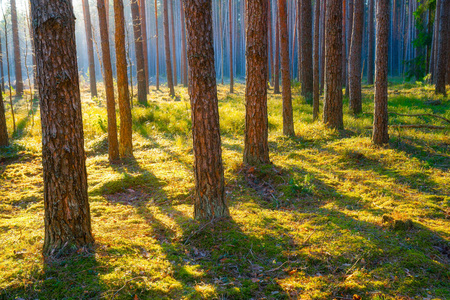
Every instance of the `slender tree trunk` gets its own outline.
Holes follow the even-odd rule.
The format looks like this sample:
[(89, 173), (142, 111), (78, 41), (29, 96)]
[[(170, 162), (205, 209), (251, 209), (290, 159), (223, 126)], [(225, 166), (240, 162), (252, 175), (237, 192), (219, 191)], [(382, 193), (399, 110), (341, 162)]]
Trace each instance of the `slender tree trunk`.
[(275, 32), (275, 53), (274, 72), (274, 94), (280, 94), (280, 78), (279, 80), (280, 72), (280, 37), (279, 22), (278, 9), (277, 7), (275, 14), (276, 12), (276, 18), (275, 27), (276, 25)]
[(374, 0), (369, 0), (368, 23), (368, 54), (367, 75), (367, 82), (368, 84), (372, 84), (374, 83), (373, 79), (374, 71)]
[[(346, 45), (347, 45), (346, 49), (345, 56), (349, 58), (348, 61), (346, 58), (346, 64), (344, 67), (347, 71), (348, 76), (345, 77), (346, 82), (345, 87), (346, 87), (345, 92), (345, 96), (349, 97), (349, 89), (350, 91), (349, 83), (349, 79), (351, 71), (350, 70), (350, 66), (351, 62), (350, 55), (351, 41), (353, 33), (352, 31), (353, 27), (354, 7), (354, 1), (352, 0), (348, 0), (347, 5), (348, 5), (346, 19), (347, 19), (346, 23), (347, 25), (345, 29), (346, 31)], [(362, 33), (364, 29), (364, 24), (362, 24), (361, 31)]]
[(234, 83), (233, 64), (233, 35), (232, 33), (233, 31), (232, 7), (232, 0), (229, 0), (229, 36), (230, 44), (229, 42), (230, 62), (230, 93), (234, 93)]
[(84, 21), (85, 23), (86, 41), (88, 51), (89, 71), (91, 97), (97, 97), (96, 77), (95, 70), (94, 53), (93, 48), (92, 29), (90, 11), (89, 4), (89, 0), (82, 0), (83, 11)]
[(349, 64), (349, 99), (350, 109), (354, 115), (358, 114), (362, 112), (361, 78), (361, 66), (362, 44), (363, 33), (364, 17), (364, 0), (354, 0), (353, 28), (352, 35), (350, 51)]
[(148, 41), (147, 30), (146, 9), (146, 0), (139, 0), (139, 7), (140, 21), (142, 33), (142, 44), (144, 60), (145, 80), (146, 93), (148, 94), (149, 92), (149, 72), (148, 51)]
[(324, 109), (324, 116), (323, 114), (324, 123), (329, 127), (337, 129), (343, 129), (342, 94), (342, 45), (343, 41), (342, 36), (342, 0), (327, 0), (326, 25), (326, 38), (325, 61), (326, 65), (325, 69), (326, 75), (326, 79)]
[(18, 29), (18, 25), (16, 5), (16, 0), (11, 0), (10, 4), (11, 6), (11, 13), (12, 33), (13, 37), (14, 57), (15, 70), (16, 86), (16, 95), (20, 97), (23, 93), (23, 89), (22, 68), (20, 50), (19, 34)]
[(108, 148), (109, 160), (112, 162), (119, 160), (119, 150), (117, 132), (117, 126), (115, 106), (114, 92), (113, 77), (111, 61), (109, 38), (105, 4), (104, 0), (97, 0), (97, 5), (99, 21), (99, 25), (101, 40), (102, 56), (102, 60), (104, 72), (104, 82), (106, 94), (106, 99), (108, 122)]
[(436, 4), (435, 17), (434, 25), (433, 44), (432, 53), (430, 61), (431, 61), (431, 82), (435, 83), (436, 64), (436, 60), (438, 49), (439, 34), (440, 14), (441, 0), (436, 0)]
[(9, 143), (8, 140), (7, 126), (6, 121), (4, 104), (3, 99), (3, 95), (1, 90), (0, 92), (0, 147), (3, 146), (8, 146)]
[(269, 49), (268, 58), (269, 62), (268, 63), (268, 81), (272, 80), (271, 82), (273, 83), (273, 75), (272, 77), (274, 67), (273, 58), (273, 48), (272, 21), (272, 11), (271, 7), (272, 5), (271, 0), (268, 0), (268, 8), (267, 12), (268, 14), (267, 18), (268, 28), (268, 45)]
[(171, 97), (175, 97), (174, 85), (173, 78), (172, 68), (171, 55), (170, 45), (169, 32), (168, 9), (168, 5), (167, 1), (170, 1), (168, 0), (163, 0), (164, 10), (163, 8), (164, 20), (164, 33), (165, 51), (166, 73), (167, 77), (167, 81), (168, 87), (170, 91), (169, 93)]
[(286, 0), (278, 0), (278, 6), (279, 28), (280, 36), (281, 54), (281, 58), (282, 88), (283, 110), (283, 131), (284, 135), (289, 136), (295, 135), (293, 119), (292, 99), (291, 94), (291, 85), (289, 65), (289, 38), (287, 24), (287, 11)]
[(9, 90), (9, 98), (11, 113), (13, 124), (13, 135), (15, 134), (16, 130), (16, 126), (14, 109), (12, 97), (12, 93), (11, 76), (9, 60), (9, 53), (7, 28), (7, 24), (5, 15), (3, 15), (4, 19), (4, 24), (5, 40), (6, 46), (5, 44), (7, 67), (8, 82)]
[(313, 94), (313, 73), (312, 52), (313, 48), (312, 37), (312, 13), (311, 0), (301, 0), (301, 23), (300, 21), (301, 26), (300, 31), (302, 36), (301, 49), (301, 86), (302, 94), (305, 98), (305, 99), (309, 104), (312, 100)]
[(91, 246), (94, 241), (91, 231), (90, 213), (88, 200), (82, 117), (75, 40), (75, 20), (71, 1), (47, 0), (31, 0), (31, 5), (36, 51), (37, 68), (39, 84), (42, 131), (42, 155), (44, 182), (45, 232), (43, 254), (49, 262), (52, 258), (75, 252), (78, 249)]
[(319, 66), (319, 51), (320, 53), (319, 44), (319, 38), (320, 10), (321, 0), (316, 0), (315, 7), (314, 30), (314, 58), (313, 56), (314, 63), (313, 78), (314, 76), (313, 87), (314, 96), (313, 101), (313, 120), (317, 120), (319, 116), (319, 111), (320, 89)]
[(375, 99), (374, 116), (373, 135), (372, 139), (375, 145), (382, 145), (389, 142), (388, 125), (388, 49), (389, 27), (389, 0), (377, 0), (376, 19), (376, 59), (375, 63), (376, 67), (375, 82)]
[[(186, 48), (186, 32), (185, 27), (186, 29), (185, 20), (185, 14), (183, 5), (182, 0), (180, 0), (181, 18), (182, 39), (182, 51), (181, 55), (182, 65), (182, 80), (183, 86), (187, 87), (188, 85), (188, 77), (187, 58), (186, 53), (187, 49)], [(222, 85), (223, 83), (223, 47), (222, 49)]]
[(133, 157), (132, 134), (132, 120), (130, 104), (130, 98), (128, 84), (127, 63), (127, 59), (125, 45), (125, 32), (124, 19), (123, 0), (114, 0), (115, 39), (116, 60), (117, 74), (118, 98), (120, 120), (119, 143), (119, 151), (121, 157)]
[(0, 67), (1, 85), (1, 89), (0, 91), (5, 91), (4, 79), (3, 58), (2, 43), (1, 34), (0, 36)]
[(141, 28), (141, 22), (140, 17), (138, 0), (130, 0), (130, 2), (132, 17), (134, 37), (135, 50), (136, 60), (137, 73), (138, 93), (138, 102), (143, 105), (147, 105), (147, 85), (145, 81), (145, 62), (143, 48), (143, 40)]
[(438, 48), (436, 68), (436, 85), (435, 90), (436, 94), (442, 94), (446, 97), (446, 89), (445, 85), (446, 81), (446, 75), (447, 63), (448, 51), (447, 47), (448, 43), (449, 21), (450, 0), (442, 0), (441, 3), (440, 13), (439, 36)]
[(214, 58), (212, 18), (212, 2), (208, 0), (184, 0), (188, 38), (189, 81), (190, 85), (189, 92), (191, 103), (193, 146), (195, 162), (194, 166), (195, 182), (196, 187), (195, 194), (194, 215), (197, 220), (209, 220), (230, 216), (224, 192), (224, 173), (223, 169), (219, 119)]
[(109, 12), (110, 8), (110, 1), (108, 0), (104, 0), (105, 2), (106, 15), (107, 25), (108, 31), (110, 27), (109, 26), (109, 22), (110, 10)]
[(247, 81), (246, 88), (246, 116), (244, 162), (251, 165), (264, 164), (269, 164), (268, 130), (267, 97), (268, 42), (268, 28), (265, 22), (267, 19), (268, 1), (260, 1), (246, 0), (247, 7), (246, 14), (247, 19), (246, 42), (246, 77)]
[(174, 86), (177, 86), (178, 82), (177, 71), (176, 49), (175, 30), (174, 22), (173, 3), (174, 0), (167, 0), (170, 1), (170, 11), (171, 19), (172, 45), (172, 54), (173, 70), (173, 74)]
[(325, 79), (325, 42), (326, 22), (326, 16), (327, 0), (322, 0), (322, 12), (323, 10), (322, 17), (321, 26), (322, 30), (321, 35), (321, 43), (320, 48), (321, 46), (321, 54), (319, 58), (320, 64), (320, 87), (321, 93), (323, 92), (325, 85), (324, 83)]
[(346, 18), (347, 4), (347, 0), (343, 0), (342, 11), (342, 45), (342, 81), (341, 85), (346, 89), (349, 88), (346, 86), (347, 80), (346, 82), (347, 72), (347, 67), (346, 46)]
[(155, 0), (155, 29), (156, 35), (155, 33), (156, 45), (156, 89), (159, 90), (159, 86), (160, 82), (159, 77), (159, 43), (158, 16), (157, 1), (159, 0)]

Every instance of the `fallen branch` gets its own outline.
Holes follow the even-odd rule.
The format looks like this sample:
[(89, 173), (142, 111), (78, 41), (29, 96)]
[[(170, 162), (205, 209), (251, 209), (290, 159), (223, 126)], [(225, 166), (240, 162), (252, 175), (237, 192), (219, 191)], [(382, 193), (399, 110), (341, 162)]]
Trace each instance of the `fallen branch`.
[[(426, 124), (412, 124), (410, 125), (388, 125), (388, 127), (399, 128), (420, 128), (437, 129), (450, 129), (450, 127), (446, 126), (424, 125)], [(365, 129), (373, 129), (373, 126), (366, 126)]]

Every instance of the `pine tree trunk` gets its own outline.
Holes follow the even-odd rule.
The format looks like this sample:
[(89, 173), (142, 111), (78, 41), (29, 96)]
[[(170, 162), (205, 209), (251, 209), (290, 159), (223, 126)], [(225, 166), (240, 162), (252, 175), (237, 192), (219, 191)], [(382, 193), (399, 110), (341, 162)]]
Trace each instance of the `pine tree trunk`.
[(37, 69), (39, 83), (42, 132), (42, 155), (44, 182), (45, 234), (43, 253), (45, 259), (49, 261), (53, 258), (74, 252), (78, 249), (92, 245), (94, 241), (91, 231), (90, 213), (87, 190), (87, 178), (85, 158), (82, 117), (75, 40), (75, 20), (71, 1), (47, 0), (31, 0), (31, 4), (36, 52)]
[(12, 33), (13, 37), (14, 57), (15, 72), (16, 86), (16, 95), (19, 96), (23, 94), (23, 88), (22, 69), (19, 38), (18, 27), (17, 13), (16, 6), (16, 0), (11, 0), (11, 13)]
[(170, 92), (169, 93), (171, 97), (175, 97), (172, 68), (171, 55), (170, 45), (169, 30), (168, 9), (168, 5), (167, 1), (170, 1), (168, 0), (163, 0), (163, 5), (164, 5), (163, 9), (164, 19), (163, 23), (164, 27), (164, 31), (165, 53), (166, 71), (167, 81), (168, 87)]
[(112, 70), (110, 49), (108, 29), (105, 4), (104, 0), (97, 0), (97, 4), (101, 42), (102, 54), (102, 61), (104, 72), (104, 82), (106, 94), (106, 99), (108, 123), (108, 148), (109, 160), (112, 162), (119, 160), (119, 150), (117, 132), (117, 126), (114, 94), (113, 75)]
[(140, 17), (138, 0), (130, 0), (130, 4), (132, 16), (133, 28), (135, 49), (136, 61), (137, 74), (138, 92), (138, 102), (143, 105), (147, 105), (147, 96), (145, 78), (145, 64), (143, 48), (143, 40), (141, 28), (141, 21)]
[(268, 43), (268, 28), (265, 22), (267, 19), (268, 1), (258, 1), (246, 0), (247, 6), (246, 15), (247, 19), (246, 42), (246, 77), (247, 81), (246, 88), (246, 120), (244, 158), (244, 162), (251, 165), (264, 164), (269, 164), (268, 131), (267, 96)]
[(160, 81), (159, 76), (160, 71), (159, 70), (159, 42), (158, 17), (158, 13), (157, 6), (158, 0), (155, 0), (155, 29), (156, 35), (155, 33), (156, 45), (156, 89), (159, 90)]
[(233, 36), (232, 31), (233, 33), (233, 28), (232, 23), (233, 25), (232, 12), (232, 0), (229, 0), (229, 39), (230, 43), (229, 44), (230, 60), (229, 65), (230, 63), (230, 93), (234, 93), (234, 83), (233, 64)]
[(192, 123), (193, 146), (195, 162), (194, 166), (195, 182), (196, 187), (195, 194), (194, 215), (197, 220), (209, 220), (230, 216), (224, 192), (224, 173), (222, 161), (222, 156), (216, 83), (214, 60), (212, 17), (212, 4), (210, 0), (184, 0), (188, 38), (189, 81), (190, 85), (189, 92), (191, 105)]
[[(348, 0), (347, 5), (348, 5), (346, 19), (347, 19), (346, 23), (347, 25), (345, 29), (346, 31), (346, 45), (347, 45), (346, 49), (345, 56), (348, 57), (348, 61), (346, 58), (346, 65), (343, 67), (347, 70), (347, 75), (344, 79), (346, 80), (345, 88), (346, 86), (345, 92), (345, 96), (349, 97), (350, 83), (349, 84), (350, 75), (351, 71), (350, 70), (351, 61), (350, 56), (351, 41), (353, 33), (353, 27), (354, 5), (354, 1), (352, 0)], [(364, 23), (361, 27), (361, 32), (363, 32), (364, 27)], [(362, 37), (361, 39), (361, 45), (362, 43)]]
[(268, 48), (269, 46), (268, 53), (268, 61), (269, 59), (268, 66), (268, 77), (267, 79), (273, 83), (273, 75), (272, 77), (274, 67), (273, 60), (273, 48), (272, 21), (272, 12), (271, 5), (272, 5), (270, 0), (268, 0), (268, 8), (267, 13), (268, 13), (267, 17), (268, 29)]
[(374, 144), (379, 145), (387, 144), (389, 142), (388, 125), (388, 49), (389, 27), (389, 0), (377, 0), (376, 19), (376, 59), (375, 63), (376, 67), (375, 80), (375, 103), (374, 112), (373, 139)]
[(141, 25), (142, 35), (142, 44), (144, 60), (145, 82), (146, 92), (148, 95), (149, 91), (149, 72), (148, 51), (148, 39), (147, 30), (146, 9), (146, 0), (139, 0), (139, 9)]
[(114, 10), (115, 32), (115, 44), (117, 76), (118, 97), (120, 121), (119, 142), (119, 151), (121, 157), (133, 157), (132, 136), (132, 120), (130, 104), (130, 99), (128, 83), (127, 65), (127, 61), (125, 41), (125, 36), (123, 0), (114, 0)]
[(275, 33), (275, 50), (274, 71), (274, 94), (280, 94), (280, 78), (279, 80), (280, 74), (280, 37), (278, 9), (277, 7), (275, 14), (276, 12)]
[(3, 60), (2, 43), (1, 34), (0, 36), (0, 69), (1, 83), (1, 87), (0, 91), (4, 92), (5, 91), (4, 76), (4, 71), (3, 66), (4, 68)]
[(347, 75), (347, 67), (346, 46), (346, 22), (347, 0), (343, 0), (342, 10), (342, 45), (342, 74), (342, 82), (341, 84), (343, 88), (347, 89), (346, 83), (348, 82), (346, 81)]
[[(183, 86), (187, 87), (188, 85), (188, 77), (187, 72), (188, 74), (187, 58), (186, 54), (187, 48), (186, 50), (186, 45), (185, 14), (183, 5), (182, 0), (180, 0), (181, 18), (182, 39), (182, 51), (181, 55), (182, 65), (182, 82)], [(223, 48), (222, 50), (222, 85), (223, 83)]]
[(320, 46), (321, 50), (321, 54), (319, 58), (320, 70), (320, 86), (321, 94), (323, 91), (325, 86), (324, 81), (325, 83), (325, 42), (326, 22), (326, 21), (327, 0), (322, 0), (322, 14), (321, 29), (322, 27), (321, 34), (321, 44)]
[[(302, 82), (302, 50), (303, 46), (302, 39), (303, 35), (302, 24), (302, 4), (303, 0), (297, 0), (297, 17), (298, 19), (297, 30), (299, 33), (297, 39), (297, 45), (298, 49), (297, 54), (298, 64), (299, 66), (297, 74), (299, 83), (300, 82)], [(295, 41), (295, 39), (293, 43), (294, 45)], [(303, 84), (302, 87), (303, 89)]]
[(368, 84), (372, 84), (374, 83), (373, 79), (374, 71), (374, 0), (369, 0), (368, 23), (368, 55), (367, 76), (367, 82)]
[(7, 126), (6, 121), (4, 104), (3, 99), (3, 95), (1, 90), (0, 92), (0, 147), (2, 146), (6, 146), (9, 144), (8, 139)]
[(435, 16), (434, 25), (433, 42), (432, 53), (430, 61), (431, 69), (431, 83), (435, 83), (436, 62), (437, 55), (438, 49), (439, 34), (440, 14), (441, 0), (436, 0), (436, 5)]
[(90, 14), (89, 1), (87, 0), (82, 0), (83, 12), (85, 27), (86, 39), (86, 43), (88, 51), (89, 73), (90, 86), (91, 96), (93, 97), (97, 97), (96, 77), (93, 46), (92, 31), (91, 18)]
[(353, 29), (352, 32), (349, 61), (349, 99), (350, 109), (353, 114), (358, 114), (362, 112), (361, 78), (361, 66), (362, 44), (363, 33), (364, 17), (364, 0), (354, 0), (354, 8), (352, 24)]
[(301, 0), (301, 26), (300, 30), (302, 37), (301, 50), (302, 54), (301, 67), (301, 87), (302, 93), (307, 103), (311, 103), (313, 96), (313, 73), (312, 52), (313, 48), (312, 39), (312, 13), (311, 0)]
[(178, 82), (177, 71), (176, 49), (175, 32), (174, 20), (173, 3), (174, 0), (169, 0), (170, 2), (171, 25), (171, 30), (172, 36), (171, 34), (172, 40), (172, 54), (173, 70), (173, 74), (174, 86), (177, 86)]
[(436, 67), (436, 85), (435, 90), (436, 94), (442, 94), (446, 97), (446, 86), (445, 88), (446, 79), (448, 48), (447, 50), (448, 41), (447, 41), (449, 33), (449, 20), (450, 0), (442, 0), (441, 3), (440, 13), (439, 36), (438, 49)]
[(326, 25), (326, 32), (325, 67), (326, 76), (325, 79), (326, 83), (325, 90), (324, 113), (323, 118), (325, 124), (329, 127), (337, 129), (343, 129), (342, 94), (342, 45), (343, 41), (342, 36), (342, 0), (327, 0)]
[(313, 120), (317, 120), (319, 116), (319, 111), (320, 89), (319, 66), (319, 51), (320, 53), (319, 44), (319, 34), (320, 28), (319, 30), (320, 18), (320, 8), (321, 2), (320, 0), (316, 0), (315, 7), (314, 30), (314, 58), (313, 56), (314, 63), (313, 78), (314, 76), (313, 87), (313, 91), (314, 95), (313, 102)]

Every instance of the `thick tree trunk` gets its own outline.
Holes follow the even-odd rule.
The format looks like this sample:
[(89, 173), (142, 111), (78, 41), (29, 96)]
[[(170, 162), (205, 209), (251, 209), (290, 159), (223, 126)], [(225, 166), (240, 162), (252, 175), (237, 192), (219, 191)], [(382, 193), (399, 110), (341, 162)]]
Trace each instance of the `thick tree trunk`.
[(314, 58), (313, 56), (314, 63), (313, 78), (314, 76), (313, 88), (313, 92), (314, 96), (313, 101), (313, 120), (317, 120), (319, 116), (319, 111), (320, 89), (319, 66), (319, 51), (320, 53), (319, 44), (319, 36), (320, 10), (321, 0), (316, 0), (315, 7), (314, 31)]
[(177, 86), (178, 82), (177, 71), (176, 49), (175, 30), (174, 21), (173, 2), (175, 0), (169, 0), (170, 2), (171, 25), (172, 49), (174, 51), (170, 52), (172, 53), (173, 73), (174, 86)]
[(105, 4), (104, 0), (97, 0), (97, 4), (101, 42), (102, 54), (102, 59), (104, 74), (104, 82), (106, 94), (106, 101), (108, 121), (108, 148), (109, 160), (112, 162), (119, 160), (119, 150), (117, 132), (117, 126), (114, 94), (113, 75), (112, 70), (110, 49), (108, 29)]
[[(182, 51), (181, 55), (182, 67), (182, 82), (183, 86), (187, 87), (188, 85), (188, 77), (187, 73), (188, 73), (187, 59), (186, 50), (187, 52), (186, 45), (186, 32), (185, 27), (186, 29), (185, 22), (185, 14), (183, 5), (182, 0), (180, 0), (181, 18), (182, 39)], [(223, 56), (222, 58), (222, 85), (223, 83)], [(223, 48), (222, 50), (222, 56), (223, 54)]]
[(307, 102), (310, 103), (312, 102), (313, 92), (313, 73), (312, 52), (313, 48), (312, 39), (312, 13), (311, 0), (301, 0), (301, 30), (300, 30), (302, 37), (301, 54), (301, 86), (302, 94)]
[(138, 0), (130, 0), (131, 11), (132, 15), (133, 28), (135, 49), (136, 61), (137, 74), (138, 92), (138, 102), (143, 105), (147, 105), (147, 86), (145, 82), (145, 62), (143, 48), (143, 40), (141, 28), (141, 21), (140, 17)]
[(230, 216), (224, 192), (224, 174), (222, 160), (218, 105), (214, 59), (212, 16), (212, 4), (210, 0), (183, 0), (186, 14), (186, 24), (188, 35), (189, 80), (190, 84), (189, 92), (191, 105), (193, 145), (195, 162), (194, 169), (196, 190), (195, 194), (194, 215), (197, 220), (208, 220)]
[(130, 99), (128, 83), (127, 64), (127, 60), (125, 44), (125, 34), (124, 19), (123, 0), (114, 0), (115, 39), (116, 61), (117, 75), (118, 97), (120, 121), (119, 150), (121, 157), (133, 157), (132, 134), (132, 120), (130, 104)]
[(88, 51), (89, 73), (90, 86), (91, 96), (93, 97), (97, 97), (96, 77), (93, 46), (92, 29), (90, 12), (89, 1), (87, 0), (82, 0), (83, 12), (85, 26), (86, 40), (87, 47)]
[(6, 146), (9, 144), (8, 141), (7, 125), (6, 122), (5, 111), (3, 99), (3, 95), (1, 89), (0, 91), (0, 147), (2, 146)]
[(233, 25), (232, 12), (232, 0), (229, 0), (229, 42), (230, 40), (229, 46), (230, 58), (229, 56), (230, 63), (229, 61), (230, 75), (230, 93), (234, 93), (234, 83), (233, 64), (233, 36), (232, 31), (233, 33), (233, 28), (232, 23)]
[(156, 89), (159, 90), (159, 83), (160, 85), (159, 76), (159, 43), (158, 16), (158, 11), (157, 6), (158, 0), (155, 0), (155, 29), (156, 35), (155, 33), (156, 45)]
[(168, 88), (169, 88), (169, 93), (171, 97), (175, 97), (175, 93), (173, 79), (172, 67), (171, 56), (169, 33), (168, 7), (168, 5), (167, 1), (170, 1), (168, 0), (163, 0), (163, 6), (164, 4), (163, 11), (164, 19), (163, 23), (164, 27), (164, 32), (165, 52), (166, 72)]
[(287, 11), (286, 0), (278, 0), (278, 6), (279, 28), (280, 35), (281, 57), (282, 88), (283, 114), (283, 131), (284, 135), (289, 136), (295, 135), (293, 119), (292, 99), (291, 94), (291, 85), (289, 63), (289, 38), (287, 24)]
[(368, 84), (372, 84), (374, 83), (373, 79), (374, 73), (374, 0), (369, 0), (368, 21), (368, 54), (367, 75), (367, 82)]
[(75, 40), (75, 20), (71, 1), (47, 0), (31, 0), (31, 5), (36, 51), (37, 70), (39, 83), (42, 132), (42, 156), (44, 179), (45, 235), (43, 252), (45, 258), (49, 260), (54, 257), (59, 257), (81, 248), (90, 246), (94, 241), (91, 231), (90, 213), (87, 190), (87, 178), (85, 158), (82, 117)]
[(275, 50), (274, 71), (274, 94), (280, 94), (280, 78), (279, 80), (280, 74), (280, 38), (278, 10), (278, 8), (277, 7), (275, 14), (276, 12), (275, 33)]
[(382, 145), (389, 142), (388, 125), (388, 49), (389, 27), (389, 0), (377, 0), (376, 19), (376, 59), (375, 63), (376, 67), (375, 80), (375, 99), (374, 116), (373, 135), (372, 139), (375, 145)]
[(246, 40), (246, 77), (247, 81), (246, 88), (246, 116), (245, 139), (244, 162), (251, 165), (264, 164), (269, 164), (268, 131), (267, 96), (268, 42), (268, 28), (265, 22), (267, 17), (268, 5), (268, 1), (260, 1), (246, 0), (247, 7), (246, 14), (247, 19)]
[(361, 66), (362, 44), (363, 33), (364, 17), (364, 0), (354, 0), (354, 11), (352, 25), (353, 28), (351, 41), (349, 63), (349, 99), (350, 109), (353, 114), (358, 114), (362, 112), (361, 78)]
[(23, 88), (22, 69), (19, 38), (18, 25), (16, 5), (16, 0), (11, 0), (11, 13), (12, 33), (13, 37), (14, 57), (15, 72), (16, 86), (16, 95), (23, 95)]
[(436, 67), (436, 85), (435, 90), (436, 94), (441, 94), (446, 95), (446, 86), (445, 88), (446, 81), (447, 61), (448, 53), (449, 49), (447, 49), (448, 41), (447, 41), (449, 33), (449, 20), (450, 0), (442, 0), (441, 3), (440, 13), (439, 36), (438, 49)]
[(148, 95), (149, 91), (149, 72), (148, 51), (148, 41), (147, 30), (146, 9), (146, 0), (139, 0), (139, 11), (141, 24), (142, 40), (142, 44), (144, 60), (145, 82), (146, 92)]
[(342, 0), (327, 0), (326, 25), (326, 34), (325, 65), (326, 79), (324, 109), (323, 121), (329, 127), (339, 129), (343, 129), (342, 95), (342, 45), (343, 41), (342, 36)]

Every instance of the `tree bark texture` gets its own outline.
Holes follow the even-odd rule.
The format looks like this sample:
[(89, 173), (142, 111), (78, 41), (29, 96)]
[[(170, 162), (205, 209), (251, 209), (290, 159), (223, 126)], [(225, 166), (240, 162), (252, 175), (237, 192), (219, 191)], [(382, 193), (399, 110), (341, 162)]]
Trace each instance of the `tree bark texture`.
[(6, 121), (4, 104), (3, 99), (2, 91), (0, 89), (0, 146), (6, 146), (9, 144), (8, 139), (7, 126)]
[(229, 46), (230, 58), (229, 56), (230, 64), (229, 62), (230, 68), (230, 93), (234, 93), (234, 83), (233, 64), (233, 36), (232, 31), (233, 33), (233, 28), (232, 23), (233, 25), (232, 18), (232, 0), (229, 0), (229, 42), (230, 40)]
[(379, 145), (385, 144), (389, 142), (388, 125), (388, 49), (389, 27), (389, 0), (377, 0), (376, 17), (376, 59), (375, 64), (376, 68), (375, 79), (375, 99), (374, 114), (373, 135), (372, 139), (374, 144)]
[(435, 90), (436, 94), (442, 94), (446, 97), (446, 86), (445, 88), (446, 81), (447, 61), (448, 53), (449, 49), (447, 49), (449, 32), (449, 24), (450, 20), (449, 16), (450, 4), (450, 0), (441, 0), (440, 16), (439, 33), (439, 37), (437, 58), (436, 67), (436, 85)]
[(91, 226), (87, 187), (87, 177), (85, 159), (83, 130), (79, 84), (75, 40), (75, 19), (71, 2), (55, 0), (31, 0), (32, 15), (36, 52), (36, 58), (39, 86), (42, 133), (42, 156), (44, 179), (45, 237), (43, 250), (45, 258), (58, 257), (74, 251), (79, 248), (91, 245), (94, 241), (91, 231)]
[(116, 59), (117, 77), (119, 112), (120, 118), (119, 151), (121, 157), (133, 157), (132, 136), (132, 121), (129, 90), (128, 84), (127, 61), (125, 42), (124, 11), (123, 0), (114, 0), (114, 10), (115, 32), (115, 41)]
[(208, 220), (230, 216), (224, 192), (224, 173), (223, 169), (218, 107), (213, 41), (212, 12), (212, 4), (210, 0), (184, 0), (188, 38), (189, 83), (189, 92), (191, 105), (193, 144), (195, 162), (194, 166), (195, 182), (196, 187), (195, 196), (194, 215), (197, 220)]
[(350, 109), (353, 114), (358, 114), (362, 112), (362, 105), (361, 82), (361, 67), (362, 45), (363, 32), (364, 16), (364, 0), (354, 0), (353, 21), (352, 28), (353, 26), (352, 35), (350, 48), (349, 65), (349, 99)]
[(110, 49), (108, 29), (105, 4), (104, 0), (97, 0), (97, 4), (101, 42), (102, 54), (102, 60), (104, 72), (104, 82), (106, 94), (106, 100), (108, 123), (108, 149), (109, 159), (111, 162), (119, 160), (119, 150), (117, 132), (117, 126), (114, 91), (113, 78)]
[[(185, 18), (185, 14), (183, 5), (182, 0), (180, 0), (181, 18), (182, 39), (182, 45), (181, 43), (182, 49), (181, 56), (182, 66), (182, 71), (181, 69), (182, 76), (182, 82), (183, 86), (187, 87), (188, 85), (188, 72), (187, 59), (186, 50), (187, 52), (186, 45), (186, 35)], [(223, 83), (223, 59), (222, 61), (222, 85)], [(222, 51), (223, 53), (223, 48)]]
[(146, 0), (139, 0), (139, 10), (141, 23), (142, 37), (142, 43), (144, 59), (145, 82), (146, 90), (147, 95), (149, 92), (149, 72), (148, 51), (148, 42), (146, 12)]
[(325, 91), (324, 112), (323, 119), (325, 124), (329, 127), (337, 129), (343, 129), (342, 94), (342, 42), (342, 0), (327, 0), (326, 23), (326, 31), (325, 68), (326, 75), (325, 76)]
[(143, 48), (143, 41), (141, 23), (138, 0), (130, 0), (130, 4), (132, 16), (133, 29), (134, 37), (135, 50), (136, 60), (137, 76), (138, 90), (138, 102), (143, 105), (147, 105), (147, 87), (145, 75), (145, 62)]
[(175, 96), (172, 68), (171, 57), (170, 43), (169, 34), (169, 30), (168, 9), (168, 5), (167, 0), (163, 0), (163, 11), (164, 19), (163, 23), (164, 29), (165, 54), (166, 70), (167, 82), (170, 96), (173, 97)]
[(251, 165), (264, 164), (269, 164), (268, 129), (267, 99), (268, 39), (268, 28), (265, 22), (267, 17), (268, 5), (268, 0), (247, 0), (247, 6), (246, 55), (246, 77), (247, 81), (246, 88), (246, 116), (244, 162)]
[(322, 16), (321, 25), (322, 23), (321, 29), (322, 27), (321, 36), (321, 44), (320, 46), (321, 50), (321, 54), (319, 58), (320, 62), (320, 87), (321, 93), (323, 92), (325, 84), (325, 46), (326, 20), (327, 0), (322, 0)]
[(319, 111), (320, 89), (319, 65), (319, 51), (320, 53), (319, 44), (319, 34), (320, 28), (319, 30), (320, 18), (320, 8), (321, 2), (320, 0), (316, 0), (315, 7), (314, 31), (314, 55), (313, 59), (314, 63), (313, 74), (313, 120), (317, 120), (319, 116)]
[[(347, 75), (344, 79), (346, 80), (345, 87), (345, 96), (349, 96), (349, 87), (350, 65), (351, 62), (350, 57), (350, 53), (352, 34), (353, 36), (352, 28), (353, 30), (354, 1), (352, 0), (347, 0), (347, 4), (348, 8), (347, 9), (346, 22), (347, 26), (342, 30), (346, 30), (346, 50), (345, 55), (347, 59), (346, 58), (346, 63), (344, 67), (347, 71)], [(364, 26), (362, 26), (361, 30), (363, 30)]]
[(173, 74), (174, 86), (177, 86), (178, 82), (177, 69), (176, 50), (175, 30), (174, 21), (173, 2), (175, 0), (169, 0), (170, 2), (170, 6), (171, 24), (171, 28), (172, 48), (172, 52)]
[(369, 0), (368, 5), (369, 5), (368, 10), (368, 51), (367, 72), (367, 83), (369, 84), (373, 84), (374, 82), (373, 78), (374, 74), (374, 0)]
[(283, 131), (284, 135), (289, 136), (295, 135), (293, 119), (292, 99), (291, 92), (291, 87), (289, 59), (289, 38), (287, 24), (287, 11), (286, 0), (278, 0), (279, 31), (280, 33), (281, 59), (282, 86), (283, 116)]
[(312, 9), (311, 0), (301, 0), (301, 18), (300, 16), (301, 31), (300, 32), (302, 36), (301, 41), (301, 53), (302, 51), (301, 60), (301, 88), (302, 94), (307, 102), (311, 103), (313, 95), (313, 66), (312, 53), (313, 49), (312, 32)]
[(280, 73), (280, 37), (279, 24), (278, 9), (277, 7), (275, 14), (276, 12), (275, 31), (275, 50), (274, 71), (274, 94), (280, 94), (280, 84), (279, 86), (280, 80), (279, 81)]
[(13, 37), (14, 59), (15, 72), (16, 84), (16, 95), (23, 95), (23, 86), (21, 58), (19, 37), (18, 26), (17, 13), (16, 4), (16, 0), (11, 0), (10, 5), (11, 3), (11, 13), (12, 33)]

